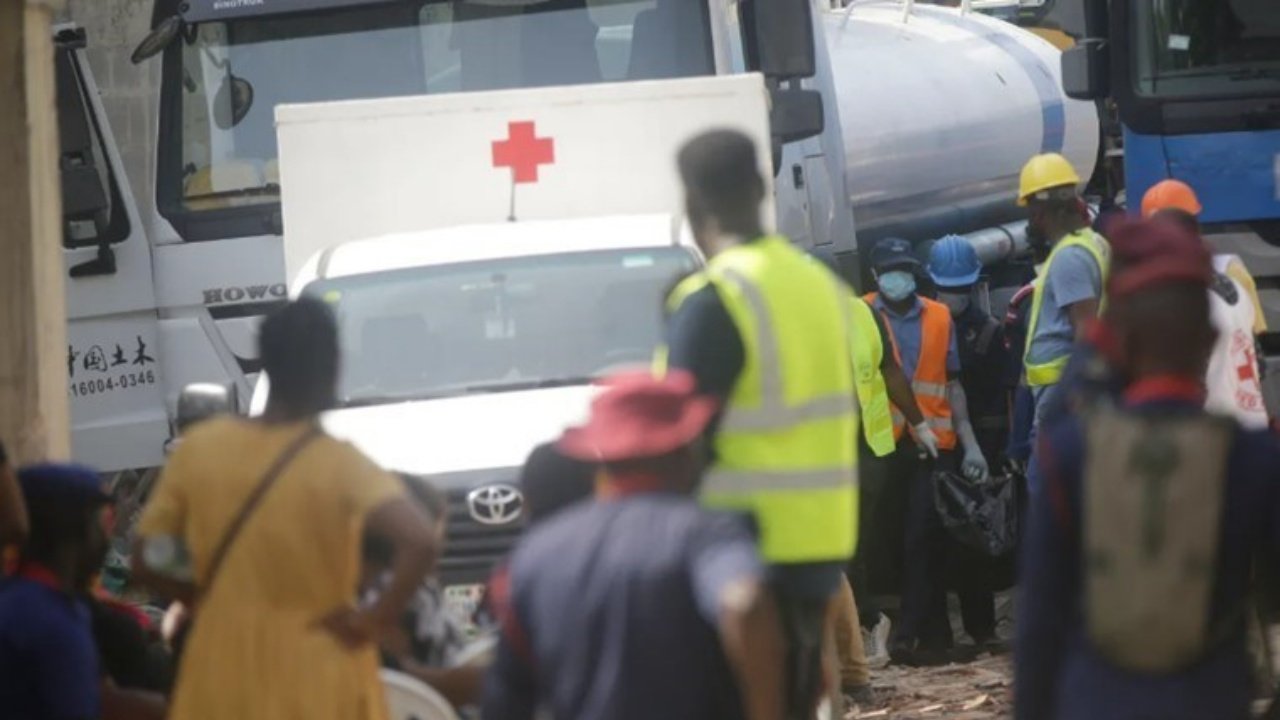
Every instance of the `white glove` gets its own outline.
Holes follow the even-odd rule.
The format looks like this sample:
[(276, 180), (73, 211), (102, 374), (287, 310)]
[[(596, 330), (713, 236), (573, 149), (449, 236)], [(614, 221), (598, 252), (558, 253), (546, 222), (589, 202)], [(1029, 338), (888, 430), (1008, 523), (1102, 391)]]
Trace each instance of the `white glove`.
[(988, 464), (980, 449), (977, 446), (966, 448), (964, 458), (961, 467), (962, 474), (968, 479), (976, 482), (986, 480), (989, 476), (990, 472)]
[(928, 425), (927, 420), (913, 427), (913, 433), (918, 445), (927, 452), (929, 456), (936, 460), (939, 456), (938, 441), (937, 437)]

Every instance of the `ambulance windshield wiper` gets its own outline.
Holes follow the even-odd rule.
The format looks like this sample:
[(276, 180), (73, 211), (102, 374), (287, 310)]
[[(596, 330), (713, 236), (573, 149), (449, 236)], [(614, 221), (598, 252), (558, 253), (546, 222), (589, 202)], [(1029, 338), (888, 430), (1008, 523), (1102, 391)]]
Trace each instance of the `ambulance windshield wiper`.
[(419, 392), (410, 392), (394, 394), (381, 394), (359, 395), (342, 399), (339, 403), (340, 408), (361, 408), (459, 397), (464, 395), (497, 393), (547, 388), (589, 385), (595, 381), (595, 377), (581, 376), (551, 378), (477, 384), (444, 386)]
[(586, 385), (595, 382), (596, 378), (589, 376), (567, 376), (565, 377), (558, 377), (472, 385), (466, 388), (467, 394), (496, 393), (537, 389)]
[(418, 391), (409, 391), (401, 393), (367, 394), (358, 394), (343, 398), (339, 401), (338, 406), (342, 408), (353, 408), (370, 407), (458, 397), (466, 394), (471, 391), (464, 385), (453, 385)]

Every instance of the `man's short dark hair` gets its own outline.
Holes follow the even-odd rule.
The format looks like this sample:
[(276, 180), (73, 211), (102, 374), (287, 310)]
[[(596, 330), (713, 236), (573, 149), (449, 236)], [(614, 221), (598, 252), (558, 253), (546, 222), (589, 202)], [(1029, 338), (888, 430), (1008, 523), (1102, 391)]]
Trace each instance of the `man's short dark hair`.
[(91, 523), (97, 522), (97, 514), (106, 503), (69, 502), (55, 496), (42, 496), (25, 498), (30, 530), (21, 554), (24, 559), (48, 563), (58, 560), (60, 552), (66, 547), (80, 546), (88, 541), (88, 529)]
[(567, 457), (556, 448), (554, 443), (546, 443), (535, 448), (528, 457), (520, 473), (520, 486), (525, 499), (525, 508), (530, 524), (540, 522), (562, 509), (591, 496), (594, 491), (593, 481), (597, 469), (594, 465)]
[(699, 135), (686, 143), (678, 153), (678, 165), (680, 174), (687, 191), (698, 200), (708, 212), (717, 217), (739, 217), (747, 213), (755, 213), (762, 198), (764, 183), (760, 173), (755, 143), (746, 135), (735, 130), (712, 130)]
[(329, 306), (318, 299), (304, 297), (288, 304), (268, 317), (263, 323), (259, 337), (260, 354), (264, 369), (270, 381), (270, 396), (291, 408), (304, 411), (321, 411), (330, 399), (337, 376), (339, 349), (336, 322)]

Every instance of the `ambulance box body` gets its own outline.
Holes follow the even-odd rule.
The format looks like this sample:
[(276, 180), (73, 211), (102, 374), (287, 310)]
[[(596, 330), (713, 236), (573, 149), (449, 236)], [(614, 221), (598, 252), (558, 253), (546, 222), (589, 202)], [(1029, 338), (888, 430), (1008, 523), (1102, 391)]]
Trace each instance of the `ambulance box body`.
[[(507, 551), (525, 521), (517, 474), (529, 451), (585, 418), (599, 379), (626, 369), (646, 369), (662, 337), (663, 295), (678, 278), (697, 269), (702, 261), (680, 212), (683, 198), (675, 160), (680, 145), (705, 130), (732, 127), (755, 139), (765, 183), (772, 178), (765, 87), (759, 75), (279, 107), (277, 111), (286, 251), (291, 295), (319, 298), (330, 305), (339, 324), (342, 358), (337, 407), (322, 418), (330, 434), (353, 443), (386, 469), (432, 478), (450, 497), (450, 536), (441, 571), (458, 598), (472, 597), (496, 560)], [(254, 391), (253, 412), (261, 412), (270, 392), (265, 376)]]
[(676, 166), (677, 148), (699, 132), (717, 127), (743, 131), (758, 142), (762, 177), (771, 178), (767, 93), (761, 75), (732, 76), (279, 106), (276, 112), (280, 154), (286, 269), (291, 282), (305, 261), (321, 250), (347, 241), (463, 225), (680, 212), (682, 197)]

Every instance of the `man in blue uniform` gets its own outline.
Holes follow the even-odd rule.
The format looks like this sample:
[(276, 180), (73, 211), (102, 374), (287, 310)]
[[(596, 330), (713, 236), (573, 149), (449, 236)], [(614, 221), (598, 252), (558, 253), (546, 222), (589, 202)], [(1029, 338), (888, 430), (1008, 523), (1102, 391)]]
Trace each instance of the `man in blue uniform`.
[(84, 599), (94, 573), (100, 568), (108, 546), (98, 513), (110, 498), (102, 490), (98, 476), (91, 469), (64, 465), (41, 465), (20, 469), (19, 480), (30, 519), (30, 534), (21, 551), (16, 574), (0, 584), (0, 716), (25, 720), (96, 720), (102, 716), (100, 685), (102, 674), (92, 632), (90, 613)]
[(1280, 547), (1280, 489), (1271, 474), (1280, 462), (1275, 438), (1205, 414), (1202, 378), (1214, 339), (1206, 292), (1211, 276), (1210, 256), (1196, 238), (1169, 223), (1145, 223), (1115, 233), (1116, 264), (1107, 286), (1111, 304), (1092, 346), (1111, 366), (1123, 389), (1115, 398), (1100, 385), (1075, 412), (1045, 426), (1037, 449), (1044, 491), (1033, 495), (1029, 528), (1024, 544), (1016, 665), (1016, 717), (1028, 719), (1248, 719), (1253, 692), (1245, 629), (1252, 560), (1260, 555), (1272, 564)]
[(712, 399), (696, 395), (693, 377), (674, 370), (662, 382), (647, 376), (620, 378), (594, 402), (589, 424), (567, 431), (557, 446), (565, 455), (604, 467), (600, 496), (564, 509), (529, 531), (493, 584), (495, 610), (503, 625), (498, 655), (486, 688), (482, 716), (496, 720), (528, 720), (542, 707), (554, 717), (582, 720), (670, 719), (677, 720), (782, 718), (783, 708), (783, 631), (748, 524), (740, 516), (704, 510), (693, 497), (704, 463), (695, 447), (718, 406)]

